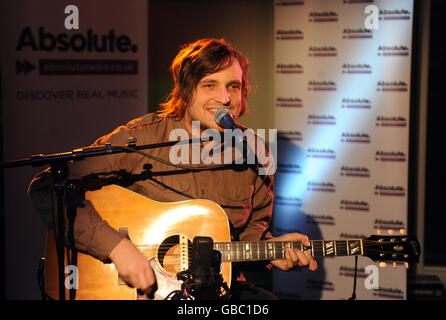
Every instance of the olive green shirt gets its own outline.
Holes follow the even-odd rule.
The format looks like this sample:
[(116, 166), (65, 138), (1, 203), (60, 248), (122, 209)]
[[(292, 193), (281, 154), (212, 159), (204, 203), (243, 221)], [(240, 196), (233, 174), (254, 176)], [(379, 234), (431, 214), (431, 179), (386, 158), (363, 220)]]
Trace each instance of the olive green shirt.
[[(158, 162), (139, 154), (130, 152), (87, 158), (69, 164), (69, 179), (79, 179), (92, 174), (102, 174), (101, 177), (108, 177), (113, 172), (120, 171), (142, 179), (128, 186), (129, 189), (154, 200), (162, 202), (169, 202), (193, 199), (208, 199), (217, 203), (225, 210), (230, 222), (232, 240), (255, 241), (272, 237), (268, 230), (272, 216), (274, 192), (274, 183), (273, 176), (262, 176), (255, 170), (246, 166), (244, 169), (226, 168), (218, 170), (190, 171)], [(110, 252), (124, 236), (101, 218), (89, 201), (84, 201), (84, 206), (77, 209), (73, 234), (75, 247), (81, 251), (86, 252), (103, 261), (107, 261)], [(148, 114), (131, 121), (126, 125), (119, 127), (109, 134), (98, 139), (92, 146), (108, 143), (115, 145), (127, 145), (129, 137), (135, 137), (138, 145), (144, 145), (172, 141), (168, 138), (174, 129), (186, 129), (183, 121), (169, 117), (161, 118), (154, 114)], [(29, 193), (33, 206), (40, 214), (50, 231), (54, 230), (52, 219), (51, 173), (48, 169), (34, 177), (29, 188)], [(162, 147), (153, 149), (141, 150), (156, 157), (169, 161), (169, 154), (171, 147)], [(217, 166), (217, 164), (191, 164), (192, 167)], [(149, 169), (152, 175), (144, 175)], [(194, 144), (196, 148), (200, 144)]]

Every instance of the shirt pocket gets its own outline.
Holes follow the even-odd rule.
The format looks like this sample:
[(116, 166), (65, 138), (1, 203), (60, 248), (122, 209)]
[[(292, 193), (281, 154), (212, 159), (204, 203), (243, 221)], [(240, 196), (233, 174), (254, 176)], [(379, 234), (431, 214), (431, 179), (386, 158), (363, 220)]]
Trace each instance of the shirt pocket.
[(221, 198), (222, 199), (226, 202), (232, 204), (238, 204), (241, 202), (245, 202), (249, 200), (250, 203), (250, 201), (253, 189), (253, 185), (228, 185), (224, 186), (219, 186), (218, 189), (219, 194)]
[(251, 199), (254, 187), (251, 185), (227, 185), (225, 186), (220, 186), (217, 188), (218, 192), (219, 205), (224, 209), (228, 217), (232, 224), (236, 229), (244, 226), (247, 222), (251, 214), (252, 210), (252, 203)]
[(134, 191), (144, 195), (149, 198), (156, 201), (166, 202), (170, 202), (190, 199), (187, 195), (190, 188), (190, 184), (186, 182), (178, 180), (156, 180), (147, 179), (142, 183), (138, 183), (137, 190)]

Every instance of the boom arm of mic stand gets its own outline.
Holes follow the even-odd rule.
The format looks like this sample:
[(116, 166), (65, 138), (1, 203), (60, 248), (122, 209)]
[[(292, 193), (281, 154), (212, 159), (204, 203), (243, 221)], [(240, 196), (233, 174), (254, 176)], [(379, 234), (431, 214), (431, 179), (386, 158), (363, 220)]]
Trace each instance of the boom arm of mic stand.
[(88, 157), (92, 157), (118, 153), (130, 152), (129, 148), (136, 150), (149, 149), (170, 146), (180, 143), (191, 143), (208, 141), (212, 138), (193, 139), (138, 146), (136, 144), (136, 139), (132, 137), (128, 139), (127, 149), (120, 147), (114, 147), (109, 143), (101, 146), (89, 147), (78, 149), (68, 152), (45, 155), (41, 154), (33, 155), (29, 158), (9, 161), (0, 163), (0, 169), (27, 166), (41, 166), (46, 164), (50, 165), (52, 174), (57, 201), (57, 221), (56, 244), (56, 248), (58, 259), (59, 300), (65, 300), (64, 269), (65, 259), (64, 242), (65, 244), (64, 229), (64, 217), (65, 187), (65, 180), (69, 177), (68, 161), (73, 161), (82, 160)]

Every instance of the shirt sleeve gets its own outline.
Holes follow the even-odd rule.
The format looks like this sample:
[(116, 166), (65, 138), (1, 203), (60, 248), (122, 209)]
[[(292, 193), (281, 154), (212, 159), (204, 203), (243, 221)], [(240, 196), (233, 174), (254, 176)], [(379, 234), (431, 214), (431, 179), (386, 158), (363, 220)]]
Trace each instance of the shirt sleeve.
[[(108, 257), (113, 248), (125, 237), (108, 224), (100, 215), (89, 201), (84, 201), (78, 209), (77, 207), (73, 230), (74, 245), (78, 250), (83, 251), (95, 257), (104, 262), (108, 261)], [(51, 233), (55, 234), (54, 211), (55, 207), (55, 197), (52, 186), (53, 182), (50, 167), (34, 177), (29, 186), (28, 193), (34, 208), (39, 214)], [(69, 180), (78, 179), (90, 174), (107, 173), (123, 169), (129, 172), (132, 170), (132, 164), (131, 157), (126, 153), (120, 153), (111, 155), (87, 158), (69, 164)], [(111, 133), (97, 140), (92, 146), (97, 146), (107, 143), (123, 145), (126, 144), (130, 134), (126, 128), (122, 126)], [(65, 241), (69, 244), (68, 233), (68, 219), (65, 214)]]
[(256, 178), (252, 200), (252, 211), (251, 216), (244, 230), (240, 233), (239, 238), (242, 241), (257, 241), (272, 238), (272, 235), (270, 231), (270, 226), (272, 218), (274, 197), (274, 176), (262, 176), (258, 175)]
[(252, 196), (252, 213), (244, 230), (240, 233), (239, 238), (242, 241), (257, 241), (272, 238), (270, 227), (273, 213), (274, 197), (274, 176), (276, 169), (276, 162), (275, 156), (276, 152), (270, 148), (269, 144), (261, 137), (255, 135), (257, 141), (255, 147), (252, 140), (248, 139), (248, 144), (251, 150), (256, 150), (257, 162), (263, 165), (257, 164), (255, 171), (256, 171), (256, 174), (254, 182), (254, 190)]

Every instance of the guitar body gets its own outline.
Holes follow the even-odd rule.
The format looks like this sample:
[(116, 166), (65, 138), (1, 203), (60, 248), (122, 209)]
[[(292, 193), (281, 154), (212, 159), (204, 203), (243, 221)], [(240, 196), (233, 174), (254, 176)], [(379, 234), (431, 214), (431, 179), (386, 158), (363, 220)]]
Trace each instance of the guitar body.
[[(395, 267), (397, 261), (418, 263), (420, 255), (420, 246), (416, 237), (403, 234), (399, 236), (371, 236), (365, 239), (311, 240), (310, 246), (305, 247), (301, 241), (230, 241), (229, 221), (223, 209), (217, 203), (207, 200), (192, 200), (168, 203), (157, 202), (124, 188), (114, 185), (109, 185), (98, 190), (88, 192), (84, 195), (93, 205), (98, 213), (114, 228), (126, 234), (148, 259), (155, 273), (157, 286), (153, 299), (165, 299), (173, 292), (181, 289), (182, 282), (177, 279), (177, 273), (189, 269), (189, 248), (196, 236), (211, 237), (215, 243), (213, 249), (220, 252), (222, 262), (220, 272), (229, 289), (231, 282), (231, 261), (268, 261), (286, 258), (285, 248), (297, 249), (308, 252), (314, 257), (322, 257), (364, 255), (375, 261), (393, 261)], [(77, 282), (76, 299), (85, 300), (125, 299), (132, 300), (139, 298), (135, 289), (131, 288), (121, 281), (113, 264), (105, 264), (87, 254), (79, 253), (77, 264)], [(58, 271), (56, 243), (53, 237), (49, 236), (47, 240), (47, 252), (45, 272), (46, 292), (51, 298), (58, 298)], [(73, 267), (69, 268), (65, 286), (69, 287), (73, 278)], [(68, 298), (68, 290), (64, 291)]]
[[(217, 204), (208, 200), (192, 200), (168, 203), (157, 202), (124, 188), (114, 185), (108, 185), (99, 190), (86, 192), (86, 197), (105, 220), (115, 229), (127, 233), (130, 239), (145, 255), (149, 260), (154, 270), (157, 281), (157, 289), (154, 295), (155, 299), (164, 299), (170, 292), (181, 289), (181, 281), (177, 281), (176, 274), (181, 271), (187, 269), (187, 262), (180, 260), (182, 250), (187, 247), (187, 243), (192, 243), (194, 237), (199, 236), (211, 237), (215, 242), (230, 242), (230, 232), (228, 219), (223, 209)], [(117, 299), (132, 300), (137, 298), (136, 289), (129, 287), (119, 279), (117, 271), (112, 263), (106, 264), (84, 253), (78, 253), (78, 288), (76, 292), (76, 299), (83, 300), (94, 300)], [(46, 288), (47, 294), (54, 299), (58, 298), (58, 273), (56, 247), (54, 237), (49, 236), (47, 240), (47, 252), (45, 272)], [(221, 274), (229, 288), (231, 280), (231, 262), (222, 262)]]

